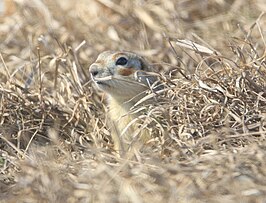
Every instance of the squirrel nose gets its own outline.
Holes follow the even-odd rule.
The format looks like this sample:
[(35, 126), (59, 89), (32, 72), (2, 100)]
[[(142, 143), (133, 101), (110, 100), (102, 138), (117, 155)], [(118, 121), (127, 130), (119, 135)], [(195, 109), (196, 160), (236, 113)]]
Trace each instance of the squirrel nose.
[(94, 78), (99, 72), (97, 70), (94, 70), (90, 71), (91, 74)]
[(92, 77), (94, 77), (98, 75), (99, 73), (98, 69), (96, 65), (91, 65), (90, 69), (89, 70), (90, 73)]

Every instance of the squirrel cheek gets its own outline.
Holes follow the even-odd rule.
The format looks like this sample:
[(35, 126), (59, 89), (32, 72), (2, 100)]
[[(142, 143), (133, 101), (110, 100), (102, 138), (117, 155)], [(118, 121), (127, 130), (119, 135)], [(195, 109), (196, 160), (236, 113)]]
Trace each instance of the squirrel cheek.
[(135, 70), (134, 72), (134, 69), (130, 68), (123, 68), (118, 70), (118, 74), (124, 76), (129, 76), (133, 74), (134, 74)]

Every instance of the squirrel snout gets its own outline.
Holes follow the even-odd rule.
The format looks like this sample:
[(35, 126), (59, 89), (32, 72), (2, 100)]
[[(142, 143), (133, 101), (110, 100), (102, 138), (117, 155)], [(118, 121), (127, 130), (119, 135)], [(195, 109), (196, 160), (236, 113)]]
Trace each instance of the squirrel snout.
[(90, 71), (90, 73), (93, 77), (97, 76), (99, 72), (97, 71), (99, 70), (94, 70)]
[(96, 77), (99, 73), (98, 66), (94, 64), (92, 64), (89, 69), (89, 71), (92, 77)]

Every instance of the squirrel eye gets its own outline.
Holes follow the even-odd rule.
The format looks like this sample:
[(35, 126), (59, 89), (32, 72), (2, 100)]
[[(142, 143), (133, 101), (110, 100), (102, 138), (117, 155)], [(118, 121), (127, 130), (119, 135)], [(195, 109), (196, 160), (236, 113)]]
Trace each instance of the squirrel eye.
[(126, 65), (128, 61), (125, 57), (121, 57), (117, 59), (116, 64), (117, 65)]

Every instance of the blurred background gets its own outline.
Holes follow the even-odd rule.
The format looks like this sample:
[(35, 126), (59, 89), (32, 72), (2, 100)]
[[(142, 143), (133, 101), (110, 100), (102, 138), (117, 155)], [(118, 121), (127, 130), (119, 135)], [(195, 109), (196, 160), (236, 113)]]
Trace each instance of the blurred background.
[[(169, 39), (187, 39), (203, 45), (213, 50), (219, 51), (228, 56), (228, 48), (239, 38), (243, 37), (266, 9), (266, 4), (264, 0), (203, 0), (199, 1), (189, 0), (134, 0), (81, 0), (77, 1), (71, 0), (0, 0), (0, 7), (1, 17), (0, 34), (1, 44), (0, 49), (6, 62), (16, 64), (14, 56), (29, 60), (36, 57), (36, 47), (40, 48), (42, 55), (62, 55), (62, 46), (76, 48), (83, 42), (84, 43), (77, 54), (83, 68), (89, 65), (101, 51), (108, 50), (125, 50), (138, 52), (147, 57), (154, 63), (165, 62), (176, 66), (181, 60), (189, 71), (196, 65), (190, 57), (175, 45), (176, 54), (169, 43)], [(259, 22), (265, 26), (265, 18)]]

